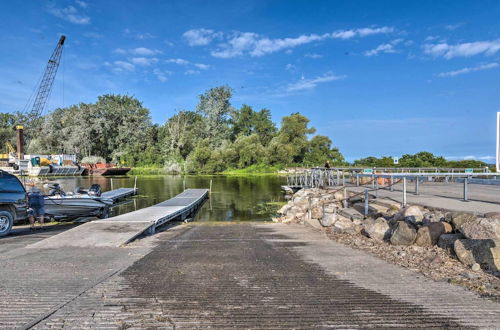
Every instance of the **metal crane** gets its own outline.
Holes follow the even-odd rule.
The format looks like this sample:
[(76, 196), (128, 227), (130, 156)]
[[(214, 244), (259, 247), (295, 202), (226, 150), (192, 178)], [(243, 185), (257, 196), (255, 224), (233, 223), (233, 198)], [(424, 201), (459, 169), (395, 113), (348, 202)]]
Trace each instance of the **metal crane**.
[[(41, 82), (32, 107), (30, 111), (26, 113), (26, 120), (25, 124), (28, 130), (27, 139), (33, 138), (40, 124), (40, 119), (48, 99), (50, 95), (55, 78), (59, 65), (66, 36), (62, 35), (59, 40), (49, 60), (42, 77)], [(17, 144), (18, 157), (21, 159), (24, 154), (24, 146), (23, 135), (24, 125), (17, 125), (16, 127), (18, 139)]]

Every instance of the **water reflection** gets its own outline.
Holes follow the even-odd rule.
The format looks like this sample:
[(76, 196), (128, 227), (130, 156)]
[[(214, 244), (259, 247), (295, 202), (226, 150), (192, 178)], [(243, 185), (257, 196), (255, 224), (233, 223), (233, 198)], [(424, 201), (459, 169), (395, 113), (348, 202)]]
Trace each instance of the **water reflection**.
[[(212, 191), (211, 200), (205, 204), (196, 217), (196, 221), (258, 221), (269, 220), (272, 215), (270, 209), (265, 207), (265, 203), (283, 201), (283, 196), (279, 187), (286, 182), (285, 178), (274, 176), (258, 176), (248, 177), (226, 176), (141, 176), (136, 180), (139, 193), (133, 200), (113, 208), (113, 215), (117, 215), (153, 205), (175, 196), (183, 191), (183, 187), (190, 188), (208, 188), (212, 179)], [(134, 177), (116, 177), (112, 178), (96, 176), (94, 177), (76, 177), (56, 178), (51, 180), (59, 183), (64, 191), (73, 191), (78, 187), (86, 188), (95, 183), (99, 183), (104, 191), (124, 187), (134, 187)]]

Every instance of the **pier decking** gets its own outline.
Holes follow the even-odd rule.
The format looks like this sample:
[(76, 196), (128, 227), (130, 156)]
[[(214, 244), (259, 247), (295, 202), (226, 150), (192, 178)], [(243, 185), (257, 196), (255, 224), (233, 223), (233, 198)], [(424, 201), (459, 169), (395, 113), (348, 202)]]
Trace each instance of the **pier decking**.
[(132, 196), (137, 194), (138, 189), (136, 188), (120, 188), (105, 192), (104, 191), (101, 195), (102, 198), (110, 199), (114, 202), (115, 202), (124, 198)]
[(208, 189), (188, 189), (173, 198), (158, 204), (132, 212), (111, 218), (89, 222), (85, 224), (29, 246), (33, 248), (56, 248), (72, 246), (77, 247), (117, 247), (128, 243), (138, 236), (145, 232), (153, 233), (155, 229), (169, 221), (176, 219), (183, 220), (196, 211), (203, 203), (208, 195)]

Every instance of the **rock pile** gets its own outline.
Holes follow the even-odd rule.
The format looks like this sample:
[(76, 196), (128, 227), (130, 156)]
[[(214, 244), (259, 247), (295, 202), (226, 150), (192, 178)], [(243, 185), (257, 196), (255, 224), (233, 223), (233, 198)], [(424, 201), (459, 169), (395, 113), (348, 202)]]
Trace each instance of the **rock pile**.
[(280, 217), (273, 220), (285, 223), (306, 223), (318, 229), (327, 229), (333, 232), (354, 235), (362, 235), (377, 241), (383, 241), (395, 246), (416, 246), (424, 248), (440, 248), (466, 265), (476, 270), (483, 269), (497, 276), (500, 276), (500, 214), (490, 214), (483, 218), (464, 213), (432, 211), (419, 206), (413, 205), (402, 208), (395, 202), (390, 200), (370, 200), (369, 217), (363, 217), (364, 203), (357, 197), (350, 199), (358, 198), (351, 208), (344, 208), (345, 198), (350, 198), (353, 194), (346, 196), (341, 192), (332, 193), (328, 190), (315, 188), (300, 190), (294, 194), (291, 200), (279, 210)]

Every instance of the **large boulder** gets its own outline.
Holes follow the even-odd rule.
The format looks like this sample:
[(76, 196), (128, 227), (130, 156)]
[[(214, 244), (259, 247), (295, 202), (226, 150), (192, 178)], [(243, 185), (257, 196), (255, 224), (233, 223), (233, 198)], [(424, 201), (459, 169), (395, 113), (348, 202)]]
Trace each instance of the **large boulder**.
[(305, 224), (319, 230), (322, 230), (323, 228), (317, 219), (309, 219), (308, 217), (304, 217), (304, 224)]
[(395, 224), (395, 229), (392, 235), (390, 240), (393, 245), (412, 245), (415, 241), (417, 234), (416, 229), (410, 224), (404, 221), (398, 221), (396, 225)]
[(471, 239), (481, 239), (500, 238), (500, 219), (490, 218), (475, 218), (463, 224), (460, 229), (464, 236)]
[(408, 221), (415, 224), (420, 222), (424, 219), (424, 215), (422, 211), (419, 206), (413, 205), (412, 206), (408, 206), (400, 210), (394, 217), (394, 221), (399, 221), (403, 220)]
[(337, 220), (338, 219), (338, 215), (335, 213), (324, 212), (320, 220), (321, 225), (325, 227), (329, 227), (333, 225)]
[(500, 219), (500, 212), (489, 212), (484, 214), (484, 216), (487, 218), (493, 218)]
[(474, 215), (469, 213), (457, 212), (453, 212), (455, 213), (450, 213), (446, 214), (446, 221), (450, 223), (452, 226), (454, 230), (459, 231), (463, 224), (464, 224), (472, 220), (474, 220), (478, 218)]
[(382, 240), (387, 239), (390, 235), (390, 228), (388, 223), (384, 218), (380, 217), (375, 220), (369, 221), (368, 221), (362, 225), (364, 225), (364, 230), (369, 237), (378, 240)]
[(321, 219), (323, 215), (323, 208), (319, 205), (314, 205), (311, 210), (311, 217), (314, 219)]
[(310, 203), (308, 199), (306, 198), (302, 198), (298, 199), (294, 199), (293, 204), (294, 202), (294, 207), (299, 208), (302, 212), (306, 212), (308, 210)]
[(332, 227), (334, 231), (339, 233), (356, 234), (360, 233), (362, 229), (362, 227), (353, 223), (351, 220), (341, 216), (338, 216), (338, 218), (335, 222)]
[(450, 224), (446, 222), (433, 222), (418, 229), (415, 243), (417, 246), (428, 247), (432, 246), (437, 244), (440, 236), (443, 234), (451, 232), (452, 228)]
[(451, 254), (454, 254), (454, 244), (456, 240), (460, 239), (464, 239), (465, 237), (460, 233), (453, 234), (449, 233), (450, 234), (442, 234), (439, 238), (438, 242), (438, 246), (446, 251)]
[(292, 206), (292, 204), (290, 203), (288, 203), (284, 205), (278, 210), (278, 212), (276, 213), (280, 214), (285, 215), (287, 212)]
[(500, 239), (457, 239), (454, 244), (454, 250), (459, 260), (466, 265), (471, 266), (476, 263), (480, 264), (484, 267), (494, 271), (500, 271)]
[(424, 215), (423, 223), (426, 224), (435, 222), (439, 222), (443, 220), (444, 220), (444, 214), (440, 212), (425, 212)]

